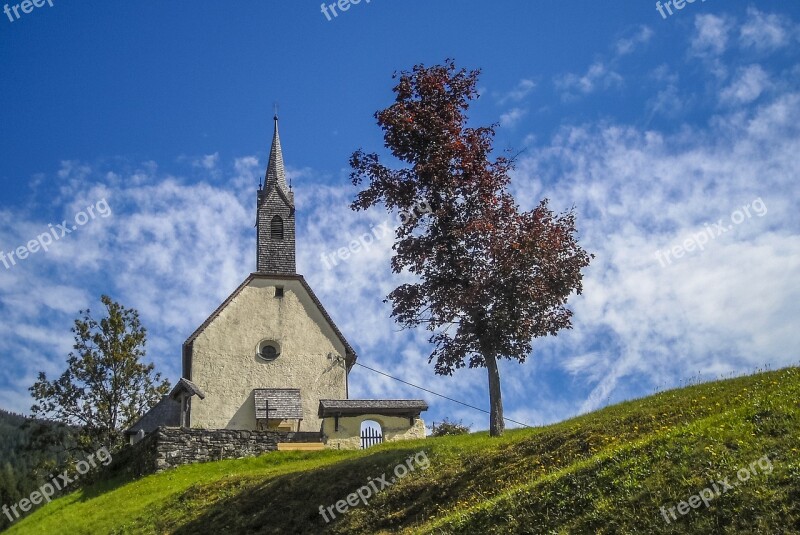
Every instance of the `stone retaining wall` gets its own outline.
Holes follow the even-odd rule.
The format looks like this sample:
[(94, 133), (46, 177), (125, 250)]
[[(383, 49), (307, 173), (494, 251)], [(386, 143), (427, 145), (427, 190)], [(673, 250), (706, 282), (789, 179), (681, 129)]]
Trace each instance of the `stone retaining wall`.
[(161, 427), (136, 444), (127, 448), (124, 456), (125, 471), (138, 476), (158, 472), (186, 464), (258, 456), (278, 449), (277, 443), (306, 442), (321, 442), (321, 434), (312, 432), (255, 431), (237, 430), (217, 430), (170, 428)]

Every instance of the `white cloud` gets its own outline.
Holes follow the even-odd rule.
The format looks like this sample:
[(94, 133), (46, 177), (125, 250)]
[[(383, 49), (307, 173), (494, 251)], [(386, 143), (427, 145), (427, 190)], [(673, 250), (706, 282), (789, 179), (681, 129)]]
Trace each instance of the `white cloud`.
[(765, 90), (769, 88), (770, 84), (769, 76), (760, 65), (751, 65), (740, 70), (736, 78), (730, 85), (722, 90), (720, 97), (722, 102), (732, 104), (748, 104), (759, 98)]
[(257, 158), (252, 156), (248, 156), (234, 159), (234, 177), (230, 180), (233, 186), (244, 195), (251, 191), (255, 184), (263, 182), (264, 171), (261, 167)]
[[(146, 326), (152, 326), (149, 348), (152, 356), (174, 378), (179, 369), (180, 339), (188, 335), (243, 277), (253, 256), (246, 244), (252, 222), (249, 212), (231, 193), (204, 184), (186, 185), (175, 179), (137, 171), (138, 180), (129, 180), (122, 172), (105, 175), (83, 164), (81, 174), (88, 179), (73, 192), (73, 200), (65, 204), (64, 218), (71, 218), (75, 207), (86, 206), (85, 199), (107, 198), (113, 215), (94, 220), (56, 242), (48, 252), (41, 251), (7, 270), (0, 264), (0, 309), (10, 335), (0, 342), (0, 347), (20, 375), (30, 383), (36, 371), (43, 369), (54, 372), (71, 347), (69, 329), (80, 308), (95, 307), (99, 294), (106, 293), (141, 312)], [(0, 244), (23, 243), (48, 228), (47, 223), (29, 215), (32, 209), (0, 223)], [(118, 183), (102, 185), (92, 184), (100, 173)], [(62, 169), (65, 179), (69, 180), (73, 164)], [(42, 327), (48, 329), (49, 336), (42, 337), (37, 334)], [(30, 360), (29, 351), (35, 351), (39, 358)]]
[(632, 37), (622, 39), (618, 40), (615, 46), (615, 49), (617, 56), (622, 56), (630, 54), (637, 49), (640, 45), (644, 45), (648, 43), (654, 34), (653, 30), (649, 27), (643, 24)]
[(743, 47), (751, 47), (759, 51), (772, 51), (789, 45), (796, 36), (797, 31), (789, 21), (776, 14), (766, 14), (753, 7), (749, 7), (747, 11), (748, 19), (740, 30), (740, 42)]
[(501, 106), (509, 102), (518, 102), (524, 99), (536, 88), (536, 84), (533, 80), (527, 79), (522, 79), (515, 88), (508, 92), (499, 96), (497, 101)]
[[(641, 385), (674, 385), (694, 372), (713, 379), (721, 371), (747, 372), (763, 364), (788, 365), (798, 361), (791, 349), (800, 345), (800, 334), (788, 327), (800, 320), (800, 288), (793, 282), (800, 274), (800, 226), (793, 208), (800, 203), (800, 193), (791, 183), (800, 162), (800, 94), (786, 93), (744, 113), (739, 111), (714, 117), (706, 128), (687, 128), (671, 136), (614, 125), (567, 127), (550, 145), (521, 160), (514, 181), (514, 193), (529, 209), (546, 191), (557, 210), (577, 206), (583, 245), (597, 256), (585, 275), (585, 295), (574, 299), (575, 330), (547, 346), (552, 352), (547, 369), (568, 372), (592, 388), (579, 409), (587, 412), (609, 401), (641, 393)], [(683, 242), (685, 238), (761, 197), (769, 211), (762, 217), (752, 217), (710, 243), (665, 267), (658, 262), (655, 252)]]
[(555, 88), (561, 91), (563, 100), (570, 100), (575, 98), (579, 95), (587, 95), (597, 91), (622, 86), (624, 82), (623, 76), (616, 72), (615, 68), (619, 63), (620, 58), (630, 54), (650, 42), (654, 34), (653, 30), (645, 25), (640, 25), (631, 36), (619, 39), (614, 45), (614, 53), (608, 61), (600, 59), (592, 63), (584, 74), (567, 73), (554, 78)]
[(507, 128), (510, 128), (516, 125), (527, 113), (527, 109), (517, 108), (513, 108), (507, 112), (503, 113), (500, 118), (500, 126)]
[(556, 78), (555, 82), (556, 88), (563, 91), (563, 97), (568, 99), (574, 97), (573, 92), (584, 94), (589, 94), (599, 89), (606, 89), (613, 86), (617, 86), (622, 84), (623, 80), (622, 76), (610, 69), (602, 62), (599, 61), (592, 64), (584, 75), (578, 75), (570, 73)]
[(728, 47), (729, 34), (732, 28), (732, 24), (727, 18), (709, 14), (704, 14), (695, 16), (695, 33), (691, 41), (691, 51), (694, 55), (704, 57), (722, 55)]
[(679, 75), (671, 70), (667, 65), (661, 65), (650, 73), (650, 78), (656, 81), (660, 88), (656, 94), (646, 102), (646, 107), (650, 112), (651, 117), (657, 114), (670, 118), (674, 118), (680, 115), (687, 107), (687, 102), (693, 98), (693, 94), (680, 91), (679, 82)]
[(205, 155), (198, 159), (193, 162), (193, 165), (210, 171), (216, 169), (219, 162), (219, 152), (209, 155)]

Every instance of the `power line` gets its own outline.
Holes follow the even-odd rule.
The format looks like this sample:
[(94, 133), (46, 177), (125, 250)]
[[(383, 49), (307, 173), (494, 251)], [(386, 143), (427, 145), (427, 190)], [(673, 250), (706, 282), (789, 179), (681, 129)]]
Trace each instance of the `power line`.
[[(475, 410), (491, 415), (491, 412), (486, 410), (446, 396), (423, 387), (416, 385), (383, 372), (369, 367), (358, 362), (354, 363), (362, 367), (379, 374), (413, 387), (437, 396), (462, 405)], [(530, 428), (533, 426), (507, 418), (503, 417), (504, 420)]]

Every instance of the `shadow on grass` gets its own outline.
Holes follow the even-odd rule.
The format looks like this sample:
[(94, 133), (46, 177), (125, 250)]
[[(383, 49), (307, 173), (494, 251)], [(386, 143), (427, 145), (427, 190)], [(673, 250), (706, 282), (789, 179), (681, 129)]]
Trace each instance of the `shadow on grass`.
[[(224, 533), (261, 533), (300, 534), (337, 533), (347, 516), (337, 514), (337, 519), (327, 525), (318, 508), (333, 505), (366, 484), (368, 480), (378, 478), (385, 474), (390, 478), (395, 467), (425, 448), (404, 448), (376, 452), (370, 456), (347, 460), (309, 472), (294, 473), (276, 477), (262, 484), (248, 485), (223, 500), (216, 501), (199, 516), (182, 525), (173, 532), (177, 535), (217, 532)], [(196, 501), (192, 493), (217, 495), (216, 484), (195, 487), (177, 499), (176, 503)], [(369, 507), (359, 503), (353, 510)], [(371, 498), (378, 501), (382, 492)], [(392, 492), (393, 487), (382, 491), (386, 493)]]

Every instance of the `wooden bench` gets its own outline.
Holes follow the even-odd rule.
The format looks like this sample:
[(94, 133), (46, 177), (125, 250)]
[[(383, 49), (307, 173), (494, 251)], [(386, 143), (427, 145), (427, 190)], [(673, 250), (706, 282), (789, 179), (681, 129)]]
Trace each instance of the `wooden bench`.
[(278, 451), (321, 451), (325, 449), (325, 444), (317, 442), (305, 443), (297, 442), (299, 443), (290, 443), (278, 443)]

